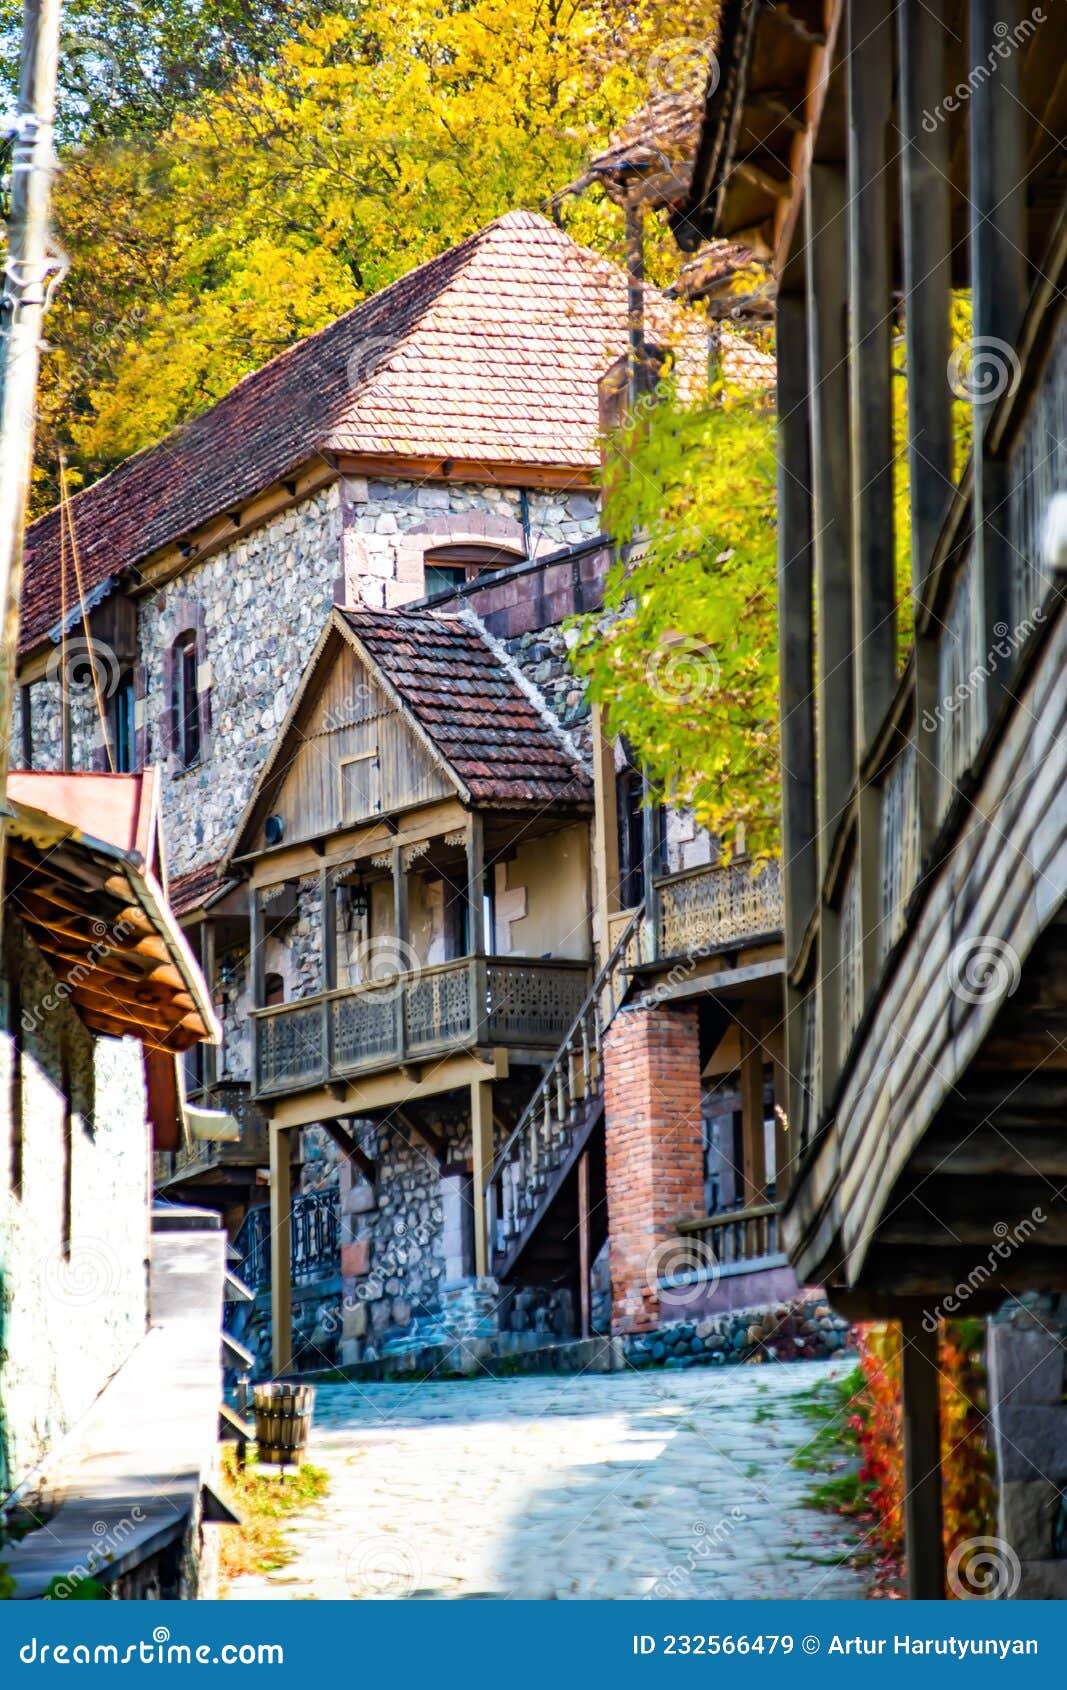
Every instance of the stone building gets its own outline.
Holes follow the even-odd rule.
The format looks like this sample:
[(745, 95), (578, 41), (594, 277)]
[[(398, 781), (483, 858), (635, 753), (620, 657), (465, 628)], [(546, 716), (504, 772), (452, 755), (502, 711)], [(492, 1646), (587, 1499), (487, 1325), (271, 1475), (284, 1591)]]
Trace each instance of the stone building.
[[(621, 746), (607, 747), (568, 662), (569, 616), (599, 608), (610, 555), (601, 536), (597, 483), (607, 388), (628, 344), (632, 303), (624, 276), (535, 215), (513, 212), (264, 367), (176, 436), (125, 464), (72, 501), (81, 581), (63, 580), (59, 514), (45, 516), (30, 530), (18, 736), (22, 759), (37, 767), (160, 764), (175, 868), (172, 897), (211, 984), (224, 1042), (194, 1054), (186, 1080), (192, 1105), (222, 1108), (241, 1123), (237, 1140), (213, 1139), (209, 1120), (155, 1167), (161, 1190), (219, 1210), (262, 1294), (243, 1319), (264, 1363), (268, 1330), (270, 1124), (278, 1109), (253, 1068), (256, 1017), (320, 992), (329, 971), (317, 882), (283, 892), (254, 981), (246, 858), (233, 852), (234, 829), (288, 722), (299, 682), (333, 606), (386, 617), (427, 606), (475, 618), (498, 673), (521, 692), (597, 793), (596, 816), (575, 836), (560, 880), (538, 841), (491, 865), (495, 951), (539, 959), (550, 946), (517, 911), (536, 883), (574, 890), (581, 961), (619, 972), (614, 943), (626, 926), (626, 993), (670, 991), (669, 1022), (687, 978), (654, 935), (658, 879), (684, 871), (708, 884), (670, 889), (671, 908), (706, 897), (702, 927), (670, 926), (681, 953), (699, 943), (686, 1085), (701, 1101), (686, 1129), (697, 1148), (684, 1213), (766, 1206), (771, 1160), (751, 1152), (748, 1182), (730, 1181), (744, 1141), (753, 1147), (773, 1117), (773, 1052), (753, 1036), (741, 1051), (729, 991), (709, 996), (706, 977), (732, 955), (745, 924), (717, 928), (722, 903), (745, 899), (717, 866), (717, 845), (671, 808), (647, 841), (640, 778)], [(416, 1338), (420, 1320), (440, 1320), (439, 1286), (460, 1264), (501, 1273), (523, 1293), (504, 1323), (557, 1338), (611, 1320), (599, 1190), (605, 1177), (603, 1111), (584, 1114), (553, 1219), (511, 1167), (495, 1219), (466, 1185), (448, 1186), (406, 1129), (354, 1128), (340, 1146), (326, 1109), (286, 1134), (295, 1362), (319, 1365)], [(693, 379), (706, 355), (702, 329), (649, 288), (642, 302), (643, 335)], [(458, 955), (459, 934), (414, 885), (408, 915), (420, 967)], [(683, 1291), (712, 1251), (708, 1238), (678, 1235), (674, 1216), (654, 1237), (679, 1251), (665, 1276)], [(772, 1227), (760, 1216), (731, 1237), (734, 1264), (779, 1269)], [(587, 1272), (549, 1234), (576, 1235), (577, 1167), (588, 1141), (584, 1198), (599, 1227), (582, 1240)], [(445, 1094), (432, 1127), (435, 1145), (467, 1144), (470, 1111)], [(560, 1029), (532, 1049), (554, 1085), (573, 1062)], [(530, 1084), (523, 1079), (497, 1119), (520, 1131), (511, 1152), (522, 1162)], [(376, 1314), (344, 1308), (363, 1246)], [(377, 1203), (368, 1200), (355, 1151), (375, 1165)], [(387, 890), (377, 887), (367, 915), (380, 937)], [(346, 776), (367, 801), (383, 801), (360, 784), (374, 775), (352, 764)], [(627, 1293), (616, 1289), (616, 1324), (627, 1324)], [(656, 1292), (636, 1325), (660, 1319)], [(448, 1167), (473, 1160), (470, 1146), (445, 1157)], [(97, 692), (107, 704), (107, 732), (98, 727)], [(601, 1021), (588, 1071), (599, 1074)], [(445, 665), (435, 681), (446, 697), (453, 680)], [(342, 699), (333, 737), (350, 726)], [(475, 1262), (475, 1220), (488, 1242)]]
[[(218, 1033), (205, 984), (166, 902), (159, 839), (155, 776), (55, 775), (12, 773), (8, 784), (2, 1020), (0, 1026), (0, 1491), (5, 1515), (39, 1528), (0, 1551), (20, 1596), (41, 1595), (55, 1579), (69, 1588), (87, 1575), (126, 1594), (188, 1594), (210, 1586), (212, 1557), (203, 1532), (202, 1484), (210, 1482), (219, 1401), (224, 1242), (216, 1218), (178, 1210), (187, 1232), (166, 1233), (150, 1206), (151, 1151), (179, 1131), (175, 1053)], [(189, 1272), (197, 1296), (183, 1295), (179, 1324), (167, 1278)], [(144, 1412), (149, 1379), (158, 1414)], [(141, 1429), (126, 1448), (130, 1419)]]

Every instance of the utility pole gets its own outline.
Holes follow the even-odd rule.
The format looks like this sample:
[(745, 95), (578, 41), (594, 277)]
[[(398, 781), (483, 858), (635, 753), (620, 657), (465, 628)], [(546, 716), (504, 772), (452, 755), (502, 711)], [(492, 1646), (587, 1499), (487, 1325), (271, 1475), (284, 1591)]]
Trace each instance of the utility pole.
[[(10, 208), (0, 310), (0, 617), (0, 802), (6, 792), (16, 673), (24, 533), (33, 457), (39, 353), (48, 275), (54, 265), (48, 254), (50, 189), (55, 164), (54, 127), (61, 0), (25, 0), (18, 101), (12, 150)], [(4, 821), (0, 811), (0, 885), (3, 871)]]

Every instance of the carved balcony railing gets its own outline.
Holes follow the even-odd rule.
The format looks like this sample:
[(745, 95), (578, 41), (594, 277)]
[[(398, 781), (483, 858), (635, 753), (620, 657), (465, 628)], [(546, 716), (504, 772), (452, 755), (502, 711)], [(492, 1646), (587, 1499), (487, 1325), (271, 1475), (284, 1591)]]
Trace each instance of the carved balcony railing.
[(180, 1179), (190, 1179), (220, 1167), (265, 1167), (269, 1165), (269, 1131), (264, 1113), (252, 1099), (250, 1083), (246, 1081), (223, 1081), (194, 1095), (189, 1100), (206, 1109), (219, 1110), (235, 1117), (242, 1129), (238, 1140), (191, 1140), (188, 1146), (176, 1152), (158, 1152), (154, 1157), (154, 1182), (159, 1187)]
[(339, 989), (253, 1013), (257, 1097), (308, 1088), (336, 1078), (484, 1043), (544, 1049), (560, 1045), (588, 989), (588, 964), (561, 960), (468, 957), (364, 985)]
[[(335, 1187), (323, 1191), (302, 1193), (293, 1198), (290, 1213), (291, 1274), (293, 1283), (301, 1285), (339, 1273), (340, 1251), (339, 1195)], [(237, 1273), (247, 1286), (256, 1291), (270, 1285), (272, 1242), (269, 1204), (250, 1209), (236, 1236), (234, 1245), (240, 1256)]]
[[(677, 1229), (683, 1241), (681, 1257), (671, 1277), (685, 1277), (687, 1273), (717, 1273), (722, 1277), (773, 1265), (785, 1260), (779, 1240), (779, 1204), (766, 1203), (745, 1209), (679, 1222)], [(687, 1264), (685, 1244), (691, 1246)]]
[(655, 880), (652, 921), (659, 955), (642, 959), (652, 961), (710, 952), (719, 947), (776, 935), (782, 928), (780, 865), (776, 858), (754, 872), (752, 864), (746, 861), (701, 866)]

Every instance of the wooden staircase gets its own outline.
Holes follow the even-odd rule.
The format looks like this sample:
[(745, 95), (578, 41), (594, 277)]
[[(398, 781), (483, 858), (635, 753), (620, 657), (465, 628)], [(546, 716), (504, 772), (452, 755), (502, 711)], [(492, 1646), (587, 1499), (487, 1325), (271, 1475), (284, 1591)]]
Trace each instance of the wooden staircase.
[[(499, 1281), (507, 1281), (536, 1254), (545, 1257), (544, 1266), (560, 1266), (572, 1231), (559, 1211), (569, 1208), (578, 1160), (602, 1126), (604, 1109), (602, 1049), (604, 1034), (624, 1000), (628, 987), (627, 971), (638, 958), (644, 907), (633, 913), (517, 1123), (495, 1159), (486, 1191), (487, 1223), (492, 1272)], [(595, 1204), (603, 1228), (604, 1203)]]

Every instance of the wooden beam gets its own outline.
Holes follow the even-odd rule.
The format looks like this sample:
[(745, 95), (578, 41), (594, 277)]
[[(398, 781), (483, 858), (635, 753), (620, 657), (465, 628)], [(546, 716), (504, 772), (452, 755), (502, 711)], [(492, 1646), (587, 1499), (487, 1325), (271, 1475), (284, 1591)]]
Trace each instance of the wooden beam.
[(428, 1126), (418, 1121), (404, 1110), (398, 1107), (392, 1110), (392, 1115), (409, 1136), (418, 1138), (441, 1165), (445, 1162), (447, 1154), (447, 1146), (445, 1140), (436, 1133)]
[(272, 1242), (271, 1263), (272, 1366), (277, 1377), (290, 1370), (292, 1363), (291, 1236), (291, 1170), (288, 1132), (271, 1121), (269, 1125), (270, 1151), (270, 1218)]
[(342, 1116), (370, 1116), (450, 1091), (466, 1089), (472, 1082), (507, 1078), (512, 1053), (502, 1046), (485, 1052), (465, 1050), (428, 1062), (417, 1079), (408, 1080), (395, 1068), (346, 1082), (344, 1099), (336, 1100), (322, 1087), (269, 1099), (273, 1118), (291, 1129)]
[(328, 1137), (360, 1171), (367, 1182), (371, 1184), (376, 1183), (377, 1173), (375, 1163), (363, 1150), (349, 1131), (336, 1119), (323, 1120), (321, 1124)]
[(491, 1242), (488, 1238), (486, 1195), (493, 1160), (492, 1083), (481, 1081), (470, 1085), (470, 1109), (471, 1115), (474, 1223), (475, 1247), (475, 1272), (478, 1277), (487, 1277), (490, 1271), (490, 1254)]
[(942, 1529), (939, 1366), (937, 1329), (931, 1333), (918, 1311), (910, 1308), (901, 1321), (901, 1369), (904, 1455), (904, 1515), (908, 1597), (912, 1600), (944, 1600), (944, 1559)]
[(619, 843), (614, 741), (605, 732), (603, 706), (593, 703), (591, 723), (595, 801), (594, 816), (594, 870), (598, 915), (598, 939), (604, 959), (610, 954), (609, 919), (620, 910)]

